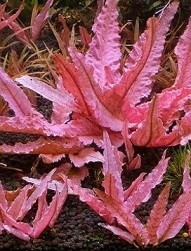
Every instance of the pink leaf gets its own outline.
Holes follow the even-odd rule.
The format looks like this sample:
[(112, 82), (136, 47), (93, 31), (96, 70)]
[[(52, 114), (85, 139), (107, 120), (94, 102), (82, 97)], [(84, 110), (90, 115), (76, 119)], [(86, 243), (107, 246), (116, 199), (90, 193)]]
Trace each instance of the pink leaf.
[(42, 179), (38, 187), (35, 188), (35, 189), (25, 202), (24, 204), (23, 202), (22, 209), (19, 211), (21, 212), (20, 214), (23, 218), (27, 212), (31, 209), (33, 205), (39, 197), (41, 197), (44, 192), (45, 190), (46, 192), (48, 182), (50, 181), (53, 175), (56, 170), (57, 169), (54, 169), (49, 172), (49, 173), (46, 177)]
[(12, 227), (9, 225), (4, 224), (4, 226), (3, 224), (4, 228), (7, 232), (12, 234), (17, 237), (25, 241), (29, 241), (30, 239), (30, 238), (27, 234), (23, 233), (23, 231), (16, 228)]
[[(26, 133), (41, 135), (48, 135), (46, 136), (54, 135), (54, 130), (51, 130), (51, 126), (50, 123), (49, 123), (40, 116), (34, 116), (14, 117), (10, 117), (0, 116), (0, 130), (2, 131)], [(57, 132), (59, 131), (57, 127)]]
[[(71, 113), (71, 109), (65, 109), (65, 105), (64, 107), (61, 103), (55, 102), (53, 102), (53, 109), (51, 119), (52, 123), (60, 124), (63, 123), (67, 123), (69, 119), (69, 117)], [(57, 90), (61, 93), (65, 93), (66, 91), (63, 85), (63, 81), (61, 77), (59, 76), (56, 81)], [(72, 98), (72, 97), (69, 93), (66, 95), (71, 96), (71, 100)]]
[[(151, 52), (154, 41), (154, 39), (156, 31), (156, 24), (157, 20), (154, 18), (150, 18), (147, 22), (147, 29), (140, 37), (138, 41), (134, 46), (132, 50), (129, 54), (127, 60), (125, 64), (124, 72), (121, 80), (119, 84), (115, 86), (116, 92), (120, 94), (124, 99), (127, 95), (125, 106), (124, 105), (125, 109), (128, 104), (132, 104), (133, 106), (140, 101), (141, 97), (144, 96), (148, 96), (151, 90), (151, 81), (149, 80), (148, 86), (144, 86), (147, 82), (142, 86), (145, 87), (141, 89), (141, 85), (138, 84), (140, 80), (140, 84), (143, 84), (139, 76), (143, 70), (143, 75), (144, 73), (144, 67), (148, 60)], [(153, 67), (152, 69), (150, 66), (150, 71), (152, 72)], [(160, 50), (157, 55), (157, 57), (160, 52), (161, 54)], [(156, 66), (158, 67), (157, 63)], [(157, 61), (158, 62), (159, 58)]]
[(93, 210), (105, 220), (109, 223), (113, 223), (114, 219), (111, 214), (110, 212), (104, 204), (95, 194), (91, 189), (86, 188), (82, 188), (81, 185), (75, 183), (71, 180), (68, 180), (68, 184), (69, 186), (72, 190), (74, 195), (77, 195), (82, 202), (84, 202)]
[(106, 224), (99, 223), (99, 225), (109, 230), (115, 234), (116, 235), (128, 242), (132, 244), (134, 244), (135, 237), (134, 237), (129, 233), (126, 231), (125, 231), (118, 227)]
[(22, 188), (21, 192), (19, 194), (12, 203), (7, 211), (8, 214), (16, 220), (21, 220), (22, 218), (22, 207), (24, 203), (25, 203), (28, 198), (28, 193), (31, 189), (32, 187), (31, 185), (27, 185), (23, 188)]
[(91, 114), (95, 117), (97, 123), (98, 123), (102, 126), (107, 127), (114, 131), (120, 131), (122, 127), (122, 114), (120, 113), (118, 108), (121, 106), (121, 100), (118, 100), (118, 97), (111, 96), (113, 97), (109, 99), (109, 95), (108, 95), (102, 91), (101, 87), (98, 86), (92, 76), (92, 68), (85, 63), (85, 59), (84, 56), (77, 52), (73, 50), (70, 50), (70, 53), (78, 71), (78, 73), (80, 77), (78, 84), (85, 101), (88, 105), (89, 109), (91, 110)]
[(172, 238), (179, 232), (186, 222), (186, 220), (187, 220), (191, 210), (191, 204), (190, 193), (183, 193), (177, 200), (173, 205), (171, 209), (167, 212), (162, 221), (158, 229), (157, 233), (157, 237), (158, 241), (154, 244), (156, 245), (160, 242), (164, 241), (168, 239)]
[(166, 206), (167, 206), (170, 189), (170, 183), (167, 183), (166, 185), (160, 194), (156, 202), (155, 203), (153, 208), (151, 212), (147, 221), (146, 227), (149, 234), (150, 242), (151, 244), (155, 244), (157, 241), (157, 232), (158, 228), (160, 225), (161, 221), (166, 213)]
[[(48, 225), (53, 226), (54, 223), (57, 218), (64, 203), (66, 199), (67, 195), (67, 185), (65, 184), (61, 192), (57, 192), (59, 191), (55, 188), (56, 193), (53, 198), (49, 206), (47, 206), (46, 201), (45, 194), (43, 193), (39, 198), (40, 208), (41, 209), (37, 211), (36, 218), (34, 219), (33, 226), (33, 230), (32, 234), (33, 238), (38, 238), (39, 236), (42, 232)], [(45, 206), (44, 204), (45, 202)]]
[(49, 100), (59, 104), (63, 106), (64, 109), (66, 109), (67, 114), (69, 111), (72, 112), (74, 107), (73, 98), (65, 92), (60, 93), (58, 90), (48, 85), (42, 81), (38, 80), (37, 78), (33, 78), (27, 75), (22, 75), (24, 76), (14, 79), (20, 84), (23, 86), (28, 88), (36, 92)]
[(105, 86), (107, 82), (106, 81), (105, 71), (104, 69), (107, 65), (115, 74), (117, 80), (117, 77), (120, 64), (119, 62), (121, 57), (120, 47), (119, 38), (120, 40), (119, 33), (119, 28), (117, 20), (118, 16), (117, 7), (118, 0), (107, 0), (101, 11), (97, 17), (93, 26), (94, 36), (89, 46), (89, 49), (86, 55), (86, 63), (93, 66), (94, 69), (93, 74), (96, 83), (101, 86)]
[(63, 158), (66, 157), (66, 154), (55, 154), (57, 155), (53, 154), (40, 154), (39, 156), (43, 161), (44, 163), (48, 164), (52, 163), (57, 162)]
[(61, 181), (65, 181), (66, 179), (66, 177), (71, 181), (74, 186), (74, 184), (78, 185), (80, 184), (82, 180), (84, 180), (85, 177), (88, 176), (88, 169), (84, 166), (78, 169), (75, 168), (75, 172), (71, 163), (67, 163), (58, 167), (56, 172), (53, 177), (55, 176), (61, 177)]
[(54, 0), (47, 0), (44, 6), (40, 12), (32, 22), (31, 25), (32, 26), (31, 31), (31, 36), (34, 43), (38, 38), (42, 28), (44, 25), (49, 16), (49, 12), (51, 5), (52, 7), (53, 1)]
[(68, 190), (67, 181), (65, 181), (65, 183), (61, 192), (59, 193), (57, 202), (56, 209), (53, 216), (52, 217), (49, 223), (49, 227), (53, 227), (54, 224), (56, 220), (57, 219), (60, 212), (66, 200), (68, 194)]
[(182, 88), (177, 90), (169, 89), (164, 90), (162, 93), (158, 94), (153, 98), (151, 102), (141, 105), (135, 109), (133, 114), (131, 113), (128, 114), (128, 121), (132, 123), (134, 122), (137, 125), (133, 125), (131, 134), (126, 133), (131, 140), (135, 145), (142, 145), (146, 144), (148, 146), (162, 146), (169, 145), (186, 144), (191, 137), (189, 123), (190, 125), (190, 116), (189, 112), (190, 108), (189, 104), (191, 88)]
[(138, 153), (131, 161), (132, 162), (128, 163), (128, 169), (130, 170), (139, 169), (141, 166), (141, 157)]
[(5, 229), (6, 227), (4, 226), (10, 227), (10, 231), (13, 226), (14, 228), (19, 230), (24, 234), (29, 235), (30, 232), (32, 228), (31, 227), (28, 223), (20, 222), (18, 222), (7, 213), (3, 208), (1, 204), (0, 203), (0, 207), (1, 215), (3, 219), (3, 225)]
[(30, 43), (29, 34), (27, 33), (27, 29), (26, 31), (27, 28), (22, 28), (24, 27), (20, 26), (18, 22), (15, 21), (13, 22), (8, 26), (14, 31), (14, 35), (15, 35), (25, 44), (30, 48), (29, 41)]
[(165, 153), (164, 153), (162, 158), (159, 162), (157, 166), (153, 169), (139, 185), (136, 190), (134, 190), (124, 203), (130, 212), (134, 211), (135, 208), (143, 202), (146, 202), (151, 196), (151, 190), (162, 181), (163, 177), (163, 175), (167, 169), (169, 157), (165, 159)]
[(78, 141), (74, 139), (69, 140), (61, 138), (59, 138), (54, 140), (48, 139), (40, 138), (35, 141), (28, 141), (30, 142), (24, 144), (22, 143), (15, 143), (15, 145), (14, 146), (6, 145), (5, 144), (0, 146), (0, 152), (12, 153), (19, 154), (23, 153), (26, 154), (50, 154), (54, 155), (67, 154), (75, 154), (79, 152), (82, 148), (82, 146)]
[[(38, 206), (35, 217), (32, 223), (33, 225), (33, 232), (34, 232), (36, 228), (38, 223), (43, 217), (48, 207), (46, 199), (47, 193), (47, 189), (45, 189), (41, 195), (42, 196), (38, 197)], [(44, 226), (46, 225), (48, 224), (44, 224)], [(33, 235), (33, 233), (30, 234)], [(47, 187), (48, 189), (48, 186)]]
[(1, 17), (5, 14), (5, 10), (6, 4), (2, 4), (4, 5), (0, 5), (0, 17)]
[(119, 202), (98, 189), (94, 189), (97, 195), (103, 202), (110, 214), (117, 219), (118, 223), (122, 225), (124, 227), (130, 232), (132, 236), (136, 237), (136, 241), (141, 245), (145, 245), (149, 242), (148, 235), (148, 234), (144, 226), (138, 218), (128, 210), (128, 206), (127, 208), (124, 202), (124, 204), (120, 204)]
[(175, 54), (177, 55), (178, 63), (178, 69), (176, 81), (172, 87), (177, 89), (185, 87), (190, 87), (191, 85), (190, 83), (191, 81), (190, 71), (189, 70), (191, 66), (191, 52), (190, 54), (191, 48), (191, 38), (190, 40), (191, 34), (191, 20), (190, 20), (184, 33), (179, 40), (179, 41), (175, 49)]
[[(70, 123), (70, 127), (66, 129), (65, 128), (66, 135), (70, 135), (70, 137), (78, 137), (78, 140), (84, 144), (84, 145), (88, 145), (94, 142), (98, 146), (102, 147), (103, 143), (102, 141), (103, 133), (103, 128), (96, 124), (94, 122), (90, 117), (85, 117), (81, 115), (77, 114), (73, 114), (73, 119)], [(108, 132), (112, 142), (115, 146), (121, 146), (123, 143), (122, 137), (120, 133), (107, 129)]]
[(30, 115), (34, 113), (34, 111), (30, 103), (28, 98), (24, 93), (16, 84), (4, 71), (1, 67), (0, 70), (0, 87), (1, 95), (8, 103), (10, 107), (15, 113), (16, 116), (23, 116)]
[(167, 88), (169, 89), (164, 89), (162, 93), (158, 94), (157, 93), (158, 101), (158, 108), (160, 116), (162, 119), (165, 126), (169, 126), (170, 123), (175, 120), (176, 121), (180, 120), (183, 116), (183, 119), (186, 115), (185, 116), (181, 114), (182, 109), (186, 112), (190, 111), (189, 105), (189, 101), (191, 97), (191, 88), (185, 88), (187, 87), (178, 89), (173, 89)]
[[(56, 188), (59, 192), (63, 189), (63, 184), (55, 180), (54, 180), (48, 183), (48, 189), (55, 190), (55, 186)], [(26, 177), (22, 177), (22, 179), (29, 183), (35, 184), (33, 185), (36, 186), (36, 187), (39, 186), (40, 182), (41, 184), (41, 180), (39, 179), (32, 178)], [(56, 182), (56, 187), (55, 185)]]
[[(152, 87), (155, 74), (158, 72), (160, 65), (160, 61), (162, 54), (164, 46), (166, 35), (169, 29), (171, 21), (175, 14), (177, 10), (178, 6), (178, 2), (174, 2), (168, 6), (162, 13), (158, 20), (149, 19), (148, 24), (150, 26), (149, 30), (145, 32), (145, 35), (140, 36), (140, 41), (138, 41), (133, 50), (130, 54), (127, 63), (127, 71), (129, 75), (135, 75), (134, 80), (132, 85), (128, 92), (126, 97), (129, 103), (136, 104), (140, 102), (142, 98), (147, 97), (150, 93)], [(140, 50), (144, 53), (140, 56)], [(144, 48), (146, 49), (147, 53), (144, 52)], [(144, 56), (142, 59), (142, 55)], [(135, 66), (136, 68), (134, 72)]]
[(131, 184), (129, 188), (127, 188), (124, 192), (124, 200), (126, 201), (131, 195), (134, 191), (136, 191), (143, 180), (143, 179), (146, 174), (147, 173), (141, 173), (137, 179)]
[(188, 226), (188, 230), (190, 236), (191, 234), (191, 213), (190, 213), (186, 222), (186, 225)]
[(127, 156), (128, 160), (129, 163), (133, 158), (134, 156), (134, 149), (131, 142), (129, 138), (128, 130), (129, 128), (128, 129), (128, 124), (125, 120), (122, 130), (122, 135), (124, 140), (126, 151)]
[(72, 137), (70, 125), (64, 124), (56, 124), (50, 123), (46, 120), (43, 118), (41, 114), (35, 114), (34, 116), (14, 117), (10, 117), (0, 116), (0, 130), (2, 131), (15, 132), (34, 134), (46, 136), (58, 136), (63, 137), (61, 136)]
[(181, 117), (181, 120), (179, 124), (180, 126), (180, 135), (182, 136), (180, 140), (180, 144), (182, 145), (186, 145), (189, 141), (191, 138), (190, 124), (191, 122), (191, 110), (189, 113), (188, 111), (182, 119)]
[(111, 144), (110, 138), (106, 132), (105, 131), (103, 135), (104, 157), (103, 168), (102, 172), (104, 176), (104, 181), (103, 179), (102, 185), (104, 188), (106, 194), (114, 199), (119, 200), (122, 204), (124, 200), (123, 188), (121, 178), (122, 167), (122, 163), (120, 160), (119, 153), (117, 149), (113, 146)]
[(85, 148), (79, 151), (78, 154), (69, 154), (69, 157), (71, 161), (76, 167), (80, 167), (84, 165), (85, 163), (94, 162), (103, 162), (104, 160), (103, 155), (99, 152), (94, 150), (94, 148), (88, 147), (89, 148)]

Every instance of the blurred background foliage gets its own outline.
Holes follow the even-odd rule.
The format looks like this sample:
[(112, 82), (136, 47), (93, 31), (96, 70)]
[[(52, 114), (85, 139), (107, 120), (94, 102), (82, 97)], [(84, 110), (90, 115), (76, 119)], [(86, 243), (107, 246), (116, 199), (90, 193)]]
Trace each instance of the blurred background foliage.
[[(126, 22), (126, 20), (135, 20), (138, 16), (139, 19), (144, 21), (148, 19), (150, 16), (157, 15), (161, 12), (170, 1), (168, 0), (120, 0), (119, 4), (120, 12), (120, 18), (122, 22)], [(67, 14), (71, 12), (72, 21), (77, 21), (75, 20), (83, 19), (82, 16), (88, 15), (84, 18), (86, 24), (86, 19), (90, 19), (90, 26), (93, 17), (95, 14), (97, 7), (97, 0), (54, 0), (54, 10), (60, 11), (61, 8), (64, 11), (63, 15), (67, 10)], [(21, 21), (27, 22), (31, 15), (33, 9), (36, 4), (40, 9), (47, 0), (4, 0), (1, 2), (6, 2), (8, 6), (11, 10), (15, 10), (24, 2), (24, 9), (20, 17)], [(185, 15), (187, 16), (191, 14), (191, 0), (179, 0), (180, 4), (180, 8), (183, 12), (183, 16)], [(175, 0), (173, 1), (179, 1)]]

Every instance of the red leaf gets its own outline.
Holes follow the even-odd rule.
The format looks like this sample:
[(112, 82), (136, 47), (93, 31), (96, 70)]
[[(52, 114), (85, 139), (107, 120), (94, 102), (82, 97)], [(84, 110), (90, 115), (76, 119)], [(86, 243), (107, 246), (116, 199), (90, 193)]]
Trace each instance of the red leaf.
[(91, 112), (91, 115), (93, 115), (95, 122), (104, 127), (107, 127), (114, 131), (120, 131), (122, 128), (122, 114), (120, 113), (119, 106), (121, 109), (121, 100), (116, 97), (114, 99), (114, 95), (108, 99), (109, 95), (108, 96), (106, 88), (104, 92), (101, 88), (94, 80), (92, 74), (92, 68), (85, 61), (85, 57), (79, 53), (71, 49), (70, 52), (72, 59), (75, 64), (77, 70), (80, 77), (78, 83), (80, 89), (83, 94), (83, 97)]
[(79, 26), (79, 30), (80, 32), (81, 38), (83, 45), (87, 46), (88, 47), (91, 42), (91, 38), (89, 34), (88, 33), (87, 29), (81, 26)]
[(63, 81), (64, 86), (67, 90), (67, 91), (73, 95), (77, 104), (79, 105), (81, 112), (87, 115), (89, 115), (91, 114), (87, 105), (84, 99), (84, 97), (78, 82), (79, 82), (79, 78), (77, 74), (76, 70), (73, 64), (72, 63), (68, 63), (61, 55), (57, 54), (55, 55), (54, 56), (55, 62), (60, 74), (61, 74)]
[[(30, 36), (28, 30), (25, 29), (27, 28), (23, 28), (15, 19), (13, 22), (9, 23), (9, 28), (13, 30), (14, 31), (14, 35), (15, 35), (25, 44), (29, 46), (29, 42), (30, 42), (29, 38)], [(3, 15), (5, 19), (8, 19), (9, 18), (9, 14), (8, 13), (4, 13), (4, 15)]]
[(0, 30), (1, 30), (7, 26), (13, 23), (16, 18), (18, 17), (21, 12), (23, 8), (23, 5), (20, 5), (20, 6), (16, 13), (10, 16), (9, 16), (5, 14), (6, 18), (4, 18), (5, 20), (0, 22)]
[(115, 217), (119, 224), (123, 226), (130, 232), (132, 236), (136, 237), (136, 240), (139, 245), (145, 245), (149, 242), (148, 235), (148, 234), (144, 226), (138, 218), (133, 214), (129, 211), (125, 204), (120, 204), (119, 202), (98, 189), (94, 189), (97, 195), (102, 201), (113, 217)]
[(148, 241), (152, 244), (155, 244), (157, 241), (157, 231), (161, 223), (161, 221), (166, 213), (166, 206), (167, 206), (170, 189), (170, 183), (167, 183), (166, 185), (160, 194), (156, 202), (155, 203), (153, 208), (151, 212), (147, 221), (146, 227), (149, 235), (150, 241)]
[(152, 100), (149, 106), (149, 108), (147, 116), (143, 122), (139, 124), (138, 128), (130, 135), (131, 140), (133, 144), (141, 146), (147, 146), (151, 147), (155, 146), (162, 146), (175, 145), (179, 143), (179, 140), (177, 127), (173, 128), (172, 132), (168, 133), (165, 131), (167, 130), (163, 124), (163, 122), (160, 117), (158, 109), (158, 105), (160, 98), (158, 101), (158, 96), (155, 96)]

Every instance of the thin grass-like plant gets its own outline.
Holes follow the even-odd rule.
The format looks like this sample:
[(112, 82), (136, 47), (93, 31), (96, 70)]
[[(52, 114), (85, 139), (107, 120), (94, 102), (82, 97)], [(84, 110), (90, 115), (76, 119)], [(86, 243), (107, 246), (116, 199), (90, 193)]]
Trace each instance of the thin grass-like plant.
[[(167, 171), (164, 177), (166, 181), (170, 181), (171, 183), (171, 189), (172, 193), (180, 193), (182, 189), (181, 186), (183, 178), (184, 165), (186, 157), (187, 157), (188, 149), (190, 152), (191, 148), (191, 145), (189, 144), (185, 145), (187, 146), (180, 146), (176, 149), (172, 150), (171, 158), (168, 165)], [(190, 170), (191, 168), (191, 162), (190, 160), (189, 164)]]

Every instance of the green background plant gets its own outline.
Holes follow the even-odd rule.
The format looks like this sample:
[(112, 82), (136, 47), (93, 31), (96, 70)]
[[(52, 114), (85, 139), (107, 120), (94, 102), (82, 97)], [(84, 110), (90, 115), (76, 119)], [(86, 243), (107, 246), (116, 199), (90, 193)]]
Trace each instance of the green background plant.
[[(172, 193), (180, 193), (182, 188), (181, 187), (183, 176), (183, 171), (184, 165), (186, 158), (188, 150), (191, 150), (191, 145), (189, 144), (185, 146), (184, 147), (180, 146), (177, 148), (172, 150), (171, 159), (170, 159), (167, 171), (165, 175), (165, 180), (171, 182), (171, 185)], [(191, 168), (191, 160), (190, 163), (189, 167)]]

